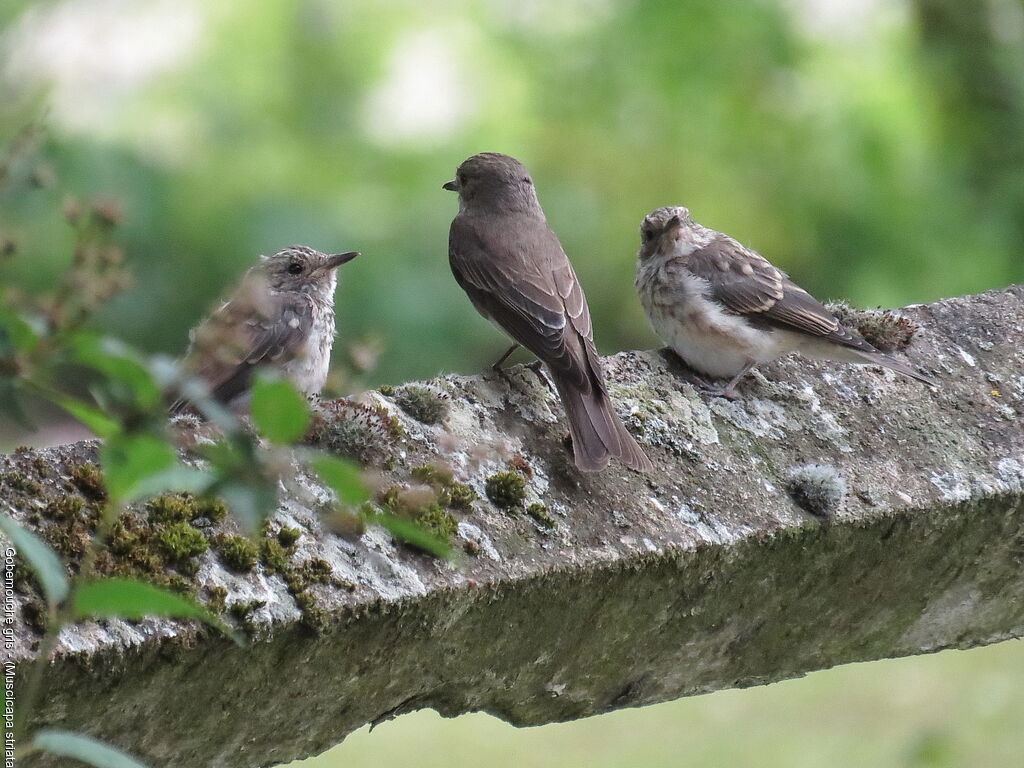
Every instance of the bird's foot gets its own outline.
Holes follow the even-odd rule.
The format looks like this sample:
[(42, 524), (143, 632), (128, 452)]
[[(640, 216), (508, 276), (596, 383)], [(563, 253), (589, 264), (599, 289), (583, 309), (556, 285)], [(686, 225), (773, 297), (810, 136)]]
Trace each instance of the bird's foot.
[(735, 382), (730, 382), (724, 386), (714, 383), (692, 371), (687, 367), (678, 372), (682, 378), (695, 389), (703, 395), (710, 397), (722, 397), (732, 401), (740, 398), (735, 388)]
[(730, 379), (725, 386), (713, 385), (704, 380), (700, 388), (703, 393), (711, 397), (721, 397), (731, 401), (735, 401), (741, 398), (735, 390), (739, 382), (754, 366), (754, 362), (749, 362), (743, 369)]
[(500, 364), (497, 363), (491, 366), (491, 369), (496, 376), (504, 382), (507, 387), (511, 389), (514, 388), (514, 383), (507, 372)]
[(739, 394), (736, 392), (735, 385), (729, 384), (724, 386), (716, 385), (705, 382), (697, 387), (698, 391), (709, 398), (720, 397), (730, 401), (735, 401), (741, 399)]

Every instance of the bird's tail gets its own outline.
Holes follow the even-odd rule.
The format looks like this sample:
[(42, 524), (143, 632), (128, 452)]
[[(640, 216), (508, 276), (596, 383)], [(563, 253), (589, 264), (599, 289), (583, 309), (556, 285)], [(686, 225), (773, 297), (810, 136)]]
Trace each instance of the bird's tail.
[(933, 379), (918, 373), (908, 365), (897, 359), (878, 351), (867, 351), (853, 350), (854, 354), (858, 358), (857, 362), (880, 365), (889, 368), (898, 373), (910, 377), (930, 386), (938, 386), (938, 382)]
[(552, 372), (552, 377), (565, 409), (573, 445), (575, 463), (581, 470), (594, 471), (604, 469), (610, 457), (615, 457), (628, 467), (641, 472), (647, 472), (653, 470), (653, 464), (619, 419), (606, 392), (596, 386), (584, 393), (576, 383), (565, 380)]

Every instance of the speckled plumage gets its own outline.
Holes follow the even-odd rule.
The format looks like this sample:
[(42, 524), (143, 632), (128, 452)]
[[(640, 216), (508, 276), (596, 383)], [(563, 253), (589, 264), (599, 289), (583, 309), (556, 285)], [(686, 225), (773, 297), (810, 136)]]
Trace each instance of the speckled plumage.
[[(309, 396), (318, 394), (327, 377), (335, 332), (334, 297), (337, 281), (336, 268), (359, 254), (353, 252), (329, 255), (304, 246), (290, 246), (270, 256), (261, 256), (259, 262), (246, 273), (227, 301), (190, 333), (190, 345), (183, 362), (186, 371), (204, 381), (214, 399), (233, 408), (245, 406), (253, 373), (259, 368), (275, 368), (301, 392)], [(172, 407), (173, 412), (181, 411), (190, 404), (181, 398)]]
[(641, 226), (642, 243), (638, 253), (635, 286), (653, 330), (691, 367), (703, 375), (731, 379), (725, 387), (706, 387), (711, 393), (732, 396), (737, 382), (752, 367), (797, 351), (811, 358), (881, 365), (929, 384), (934, 383), (902, 362), (880, 352), (840, 322), (832, 313), (758, 253), (745, 247), (732, 238), (696, 223), (684, 207), (663, 207), (646, 216)]

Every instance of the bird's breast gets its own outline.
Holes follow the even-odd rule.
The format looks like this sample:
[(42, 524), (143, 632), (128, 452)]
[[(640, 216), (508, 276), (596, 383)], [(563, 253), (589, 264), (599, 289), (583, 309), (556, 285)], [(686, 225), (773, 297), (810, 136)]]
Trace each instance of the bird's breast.
[(319, 394), (323, 387), (329, 371), (330, 358), (335, 336), (335, 321), (333, 308), (324, 307), (317, 302), (313, 302), (310, 332), (299, 354), (284, 366), (286, 376), (297, 389), (307, 395)]
[(766, 362), (789, 352), (788, 337), (755, 327), (743, 316), (725, 311), (723, 305), (711, 298), (710, 287), (707, 282), (684, 269), (654, 270), (637, 284), (641, 300), (652, 327), (665, 343), (693, 368), (709, 376), (724, 378), (736, 375), (751, 362)]

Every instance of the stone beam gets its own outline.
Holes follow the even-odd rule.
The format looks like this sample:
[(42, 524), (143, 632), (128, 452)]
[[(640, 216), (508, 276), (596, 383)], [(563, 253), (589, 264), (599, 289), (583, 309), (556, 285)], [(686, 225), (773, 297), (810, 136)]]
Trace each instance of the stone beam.
[[(364, 395), (360, 406), (342, 401), (322, 403), (317, 439), (377, 467), (381, 488), (395, 487), (405, 510), (435, 524), (457, 526), (451, 540), (462, 557), (450, 565), (394, 541), (381, 529), (343, 531), (326, 520), (329, 494), (299, 467), (282, 487), (281, 503), (269, 529), (288, 562), (275, 568), (267, 555), (250, 571), (235, 572), (215, 547), (197, 558), (185, 585), (253, 636), (243, 649), (194, 624), (161, 620), (87, 622), (65, 630), (46, 675), (46, 691), (35, 722), (83, 731), (112, 742), (157, 766), (265, 766), (319, 753), (363, 725), (428, 706), (447, 716), (482, 710), (521, 726), (568, 720), (730, 687), (764, 684), (839, 664), (982, 645), (1024, 635), (1024, 286), (901, 309), (920, 329), (901, 355), (941, 384), (934, 390), (880, 368), (790, 360), (767, 366), (741, 385), (740, 401), (707, 400), (679, 378), (678, 364), (660, 352), (624, 352), (605, 359), (612, 394), (624, 419), (657, 465), (648, 477), (613, 466), (597, 475), (575, 471), (564, 443), (564, 421), (556, 397), (532, 370), (513, 367), (508, 381), (492, 376), (451, 376)], [(52, 540), (61, 540), (60, 498), (82, 498), (88, 510), (88, 479), (76, 468), (95, 460), (96, 444), (83, 443), (0, 458), (0, 495), (18, 519)], [(18, 680), (25, 680), (40, 636), (22, 617), (15, 626)], [(866, 332), (907, 326), (894, 318), (853, 313)], [(421, 485), (440, 461), (441, 505)], [(231, 519), (200, 529), (211, 539), (232, 529)], [(16, 596), (31, 618), (31, 593)]]

